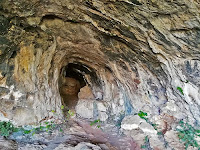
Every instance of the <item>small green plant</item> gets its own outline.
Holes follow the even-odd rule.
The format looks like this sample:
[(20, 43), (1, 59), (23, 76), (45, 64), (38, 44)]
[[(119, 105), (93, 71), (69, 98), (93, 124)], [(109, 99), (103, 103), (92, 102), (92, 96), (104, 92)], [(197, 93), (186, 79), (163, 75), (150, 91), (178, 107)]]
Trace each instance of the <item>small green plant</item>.
[(149, 121), (147, 117), (149, 115), (145, 112), (141, 111), (139, 111), (138, 116), (143, 119), (147, 121), (146, 122), (152, 125), (155, 130), (159, 130), (157, 128), (158, 125), (153, 123), (150, 121)]
[(10, 122), (2, 121), (4, 122), (0, 122), (0, 135), (6, 137), (11, 136), (9, 135), (17, 130), (11, 122)]
[(24, 130), (24, 134), (28, 134), (32, 132), (32, 130)]
[(144, 140), (146, 144), (148, 141), (149, 143), (149, 139), (147, 135)]
[(179, 124), (181, 128), (179, 129), (178, 127), (177, 132), (178, 130), (178, 136), (182, 143), (183, 142), (185, 146), (185, 149), (187, 150), (188, 147), (191, 146), (195, 147), (200, 148), (200, 146), (195, 139), (195, 137), (196, 137), (200, 136), (200, 130), (195, 129), (195, 128), (186, 122), (186, 123), (182, 121), (180, 121)]
[(63, 110), (64, 109), (64, 105), (61, 105), (61, 109)]
[(142, 111), (139, 111), (138, 116), (141, 118), (146, 120), (147, 121), (148, 120), (147, 115), (148, 114)]
[(54, 129), (56, 126), (52, 120), (51, 122), (47, 122), (43, 123), (47, 126), (42, 126), (40, 123), (40, 126), (36, 128), (34, 128), (30, 130), (26, 130), (23, 128), (19, 129), (21, 130), (25, 133), (23, 134), (30, 134), (34, 135), (36, 132), (40, 131), (44, 131), (48, 132)]
[(184, 95), (183, 90), (181, 87), (177, 87), (177, 90), (183, 95)]
[(54, 129), (56, 128), (56, 124), (53, 121), (49, 122), (48, 121), (44, 123), (45, 125), (46, 126), (42, 126), (40, 123), (40, 126), (35, 128), (33, 128), (29, 130), (25, 129), (27, 128), (20, 127), (18, 128), (14, 127), (14, 125), (10, 122), (2, 121), (4, 122), (0, 122), (0, 135), (5, 137), (9, 137), (13, 132), (17, 132), (20, 131), (25, 134), (32, 134), (32, 136), (37, 132), (41, 131), (44, 132), (50, 132)]
[(97, 128), (100, 128), (101, 127), (100, 123), (101, 123), (100, 119), (99, 119), (92, 121), (90, 124), (90, 126), (96, 125)]
[(148, 148), (149, 140), (148, 136), (145, 136), (144, 143), (145, 144), (141, 145), (141, 149), (147, 149)]
[(68, 110), (67, 114), (67, 118), (69, 118), (73, 116), (74, 116), (74, 112), (70, 110)]
[(157, 135), (163, 135), (163, 132), (157, 132)]
[(66, 107), (63, 105), (61, 105), (61, 111), (62, 109), (65, 116), (66, 116), (67, 120), (71, 117), (74, 116), (75, 113), (71, 110), (69, 109), (66, 113)]
[(146, 149), (146, 145), (141, 145), (141, 149)]
[(151, 125), (155, 128), (153, 129), (157, 130), (157, 126), (159, 125), (151, 123)]
[(60, 132), (63, 132), (63, 129), (59, 129)]

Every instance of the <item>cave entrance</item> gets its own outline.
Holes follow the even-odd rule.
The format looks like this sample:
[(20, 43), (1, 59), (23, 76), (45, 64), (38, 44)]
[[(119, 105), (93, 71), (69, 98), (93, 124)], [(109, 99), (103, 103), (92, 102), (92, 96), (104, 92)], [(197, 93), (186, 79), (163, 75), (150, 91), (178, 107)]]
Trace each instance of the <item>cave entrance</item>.
[(86, 85), (86, 82), (84, 78), (84, 71), (82, 70), (83, 68), (82, 66), (77, 64), (69, 63), (67, 66), (62, 69), (60, 84), (60, 94), (62, 99), (62, 103), (68, 108), (66, 109), (75, 109), (75, 107), (78, 101), (78, 94), (80, 91), (80, 89)]

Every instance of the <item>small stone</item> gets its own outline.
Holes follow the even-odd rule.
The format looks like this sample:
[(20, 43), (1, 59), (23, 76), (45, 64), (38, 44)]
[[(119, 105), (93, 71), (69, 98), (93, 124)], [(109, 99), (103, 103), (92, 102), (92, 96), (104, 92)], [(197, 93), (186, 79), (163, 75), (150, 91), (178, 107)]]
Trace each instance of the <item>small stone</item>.
[(166, 149), (163, 142), (161, 142), (159, 138), (157, 137), (159, 136), (151, 136), (149, 139), (150, 146), (155, 150), (162, 150)]
[(103, 93), (99, 91), (98, 90), (95, 94), (95, 99), (98, 100), (103, 100)]
[(81, 117), (86, 118), (88, 119), (93, 118), (93, 101), (91, 100), (79, 100), (77, 106), (76, 104), (76, 108), (74, 109), (76, 109), (76, 113), (81, 116)]
[(101, 102), (97, 102), (97, 107), (99, 111), (104, 111), (105, 113), (107, 109), (105, 105), (103, 105), (105, 104)]
[(90, 143), (82, 142), (80, 144), (79, 142), (76, 146), (68, 145), (70, 144), (65, 144), (63, 143), (59, 145), (59, 146), (54, 149), (57, 150), (100, 150), (102, 149), (98, 146)]
[(29, 25), (34, 26), (38, 25), (40, 23), (41, 19), (40, 17), (30, 17), (26, 19), (28, 20), (27, 21)]
[(108, 114), (107, 116), (106, 112), (100, 112), (99, 111), (98, 116), (101, 121), (106, 121), (108, 118)]
[(100, 147), (90, 143), (80, 142), (82, 143), (79, 143), (76, 147), (75, 145), (75, 150), (92, 150), (90, 149), (95, 150), (101, 150), (101, 148)]
[(130, 130), (137, 129), (139, 126), (139, 124), (145, 122), (145, 120), (140, 118), (138, 115), (133, 115), (135, 116), (126, 116), (123, 120), (121, 124), (121, 128), (125, 130)]
[[(140, 129), (134, 129), (136, 130), (128, 131), (130, 135), (128, 136), (131, 136), (138, 145), (143, 145), (144, 143), (144, 142), (146, 136), (142, 130)], [(126, 135), (128, 135), (127, 133)]]
[(156, 135), (157, 133), (157, 132), (153, 127), (152, 125), (146, 122), (142, 122), (139, 126), (139, 127), (142, 131), (148, 135)]
[(85, 86), (82, 88), (81, 88), (79, 93), (78, 94), (78, 98), (81, 99), (94, 99), (94, 98), (91, 88), (87, 85)]

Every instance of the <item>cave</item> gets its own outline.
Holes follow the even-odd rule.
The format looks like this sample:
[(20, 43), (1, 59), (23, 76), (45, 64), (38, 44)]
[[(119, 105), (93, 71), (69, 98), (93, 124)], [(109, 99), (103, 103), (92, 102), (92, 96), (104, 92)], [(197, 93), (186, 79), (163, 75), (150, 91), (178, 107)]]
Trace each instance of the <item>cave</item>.
[(78, 93), (81, 91), (79, 90), (85, 86), (86, 86), (86, 81), (84, 77), (84, 74), (82, 65), (75, 64), (71, 63), (70, 62), (67, 66), (63, 67), (62, 71), (61, 72), (60, 83), (60, 87), (59, 89), (62, 100), (62, 104), (68, 109), (75, 109), (75, 107), (78, 101)]
[(102, 87), (101, 82), (94, 69), (84, 64), (77, 62), (73, 62), (75, 63), (69, 63), (61, 69), (59, 80), (59, 91), (61, 98), (61, 102), (66, 108), (66, 110), (74, 110), (76, 106), (79, 99), (87, 99), (98, 100), (102, 100), (103, 96), (99, 92)]
[[(95, 134), (96, 129), (91, 129), (90, 121), (101, 120), (103, 131), (115, 135), (120, 141), (124, 139), (117, 136), (122, 135), (133, 138), (141, 148), (144, 144), (144, 140), (148, 137), (149, 139), (145, 146), (154, 149), (185, 149), (185, 145), (176, 134), (180, 126), (179, 122), (183, 122), (199, 130), (200, 124), (200, 31), (200, 20), (199, 16), (200, 4), (199, 0), (180, 0), (176, 1), (164, 0), (160, 1), (152, 0), (123, 0), (117, 1), (89, 0), (45, 1), (35, 0), (31, 1), (21, 0), (8, 1), (2, 0), (0, 4), (0, 102), (0, 121), (9, 121), (18, 126), (37, 125), (53, 121), (57, 124), (70, 125), (65, 122), (67, 116), (63, 112), (62, 105), (66, 106), (66, 110), (75, 110), (75, 115), (70, 121), (74, 123), (65, 129), (65, 133), (69, 131), (70, 136), (77, 133), (74, 126), (78, 129), (80, 134), (84, 133), (90, 137), (101, 134)], [(116, 147), (131, 145), (129, 144), (109, 141), (106, 134), (103, 138), (108, 144), (119, 143)], [(49, 147), (44, 146), (45, 149), (51, 149), (52, 140), (46, 143)], [(121, 147), (120, 149), (136, 149), (132, 147)], [(138, 114), (145, 114), (142, 119)], [(43, 136), (38, 141), (43, 142)], [(33, 143), (38, 143), (35, 137)], [(58, 142), (56, 138), (56, 135), (54, 142)]]

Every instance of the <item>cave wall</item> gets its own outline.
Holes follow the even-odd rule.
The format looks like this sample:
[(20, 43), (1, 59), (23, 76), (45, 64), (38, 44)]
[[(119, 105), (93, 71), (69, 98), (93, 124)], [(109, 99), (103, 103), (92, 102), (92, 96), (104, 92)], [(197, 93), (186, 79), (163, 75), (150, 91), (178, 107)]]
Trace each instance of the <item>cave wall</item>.
[[(0, 48), (1, 52), (0, 57), (1, 62), (0, 67), (1, 74), (0, 87), (1, 91), (0, 96), (1, 103), (0, 108), (0, 120), (13, 120), (17, 125), (32, 124), (49, 117), (62, 118), (61, 104), (62, 106), (61, 97), (59, 91), (59, 78), (63, 67), (70, 63), (85, 66), (96, 75), (89, 74), (85, 74), (85, 78), (92, 90), (94, 97), (93, 101), (85, 99), (92, 114), (85, 116), (96, 118), (100, 117), (104, 121), (111, 120), (117, 123), (121, 121), (124, 116), (132, 115), (141, 110), (148, 113), (153, 123), (166, 114), (172, 116), (178, 120), (188, 117), (191, 123), (199, 124), (200, 119), (199, 112), (200, 62), (199, 58), (200, 54), (200, 27), (199, 9), (200, 4), (198, 1), (180, 0), (173, 1), (163, 0), (162, 1), (150, 0), (131, 1), (125, 0), (116, 1), (102, 0), (57, 0), (41, 1), (37, 0), (29, 1), (19, 0), (9, 1), (3, 0), (0, 6), (0, 33)], [(183, 94), (176, 88), (180, 86), (183, 90)], [(99, 92), (103, 98), (98, 99)]]

